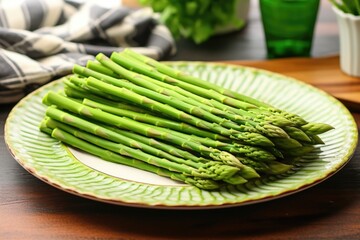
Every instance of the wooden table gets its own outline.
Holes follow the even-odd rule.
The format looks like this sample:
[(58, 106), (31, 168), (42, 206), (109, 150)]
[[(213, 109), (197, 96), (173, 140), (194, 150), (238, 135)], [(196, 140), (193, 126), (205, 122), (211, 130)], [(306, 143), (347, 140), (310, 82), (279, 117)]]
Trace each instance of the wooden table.
[[(0, 111), (0, 239), (37, 239), (130, 239), (266, 239), (360, 239), (360, 146), (358, 145), (352, 160), (339, 172), (329, 179), (307, 190), (280, 199), (253, 205), (222, 209), (188, 211), (145, 209), (110, 205), (89, 200), (66, 193), (45, 184), (28, 173), (10, 156), (5, 146), (3, 128), (6, 117), (13, 105), (1, 105)], [(292, 76), (321, 88), (346, 102), (351, 110), (360, 129), (360, 115), (357, 105), (353, 104), (354, 99), (360, 99), (358, 92), (360, 85), (360, 78), (351, 78), (341, 73), (338, 67), (338, 57), (322, 57), (310, 59), (285, 59), (269, 61), (233, 61), (229, 63), (262, 68)], [(179, 43), (179, 54), (173, 59), (178, 59), (182, 55), (184, 60), (206, 60), (199, 57), (206, 50), (202, 47), (198, 49), (188, 45)], [(237, 54), (224, 47), (224, 55), (217, 54), (218, 60), (249, 59), (260, 59), (264, 57), (257, 51), (248, 56)], [(330, 49), (336, 49), (338, 42), (325, 41)], [(319, 19), (328, 27), (329, 11), (327, 17)], [(239, 33), (242, 40), (255, 35)], [(236, 46), (241, 53), (250, 45), (244, 45), (247, 47)], [(258, 24), (253, 14), (250, 23)], [(324, 39), (333, 39), (330, 35), (323, 34)], [(252, 48), (262, 46), (255, 42)], [(332, 34), (337, 28), (325, 32)], [(208, 56), (215, 56), (208, 52)], [(207, 60), (216, 60), (211, 57)]]

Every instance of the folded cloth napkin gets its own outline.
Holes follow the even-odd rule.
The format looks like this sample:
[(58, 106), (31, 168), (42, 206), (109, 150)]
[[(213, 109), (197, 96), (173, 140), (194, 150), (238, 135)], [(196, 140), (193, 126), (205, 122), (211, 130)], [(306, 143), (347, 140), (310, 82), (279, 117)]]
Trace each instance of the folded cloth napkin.
[(93, 59), (96, 54), (100, 52), (109, 55), (115, 51), (121, 51), (124, 47), (129, 47), (138, 52), (157, 59), (162, 59), (175, 53), (175, 44), (170, 32), (164, 25), (159, 24), (156, 16), (150, 8), (131, 9), (120, 5), (110, 7), (102, 1), (87, 1), (82, 4), (73, 1), (57, 0), (1, 0), (0, 5), (0, 103), (16, 102), (28, 93), (42, 85), (52, 80), (70, 73), (74, 63), (85, 65), (88, 60)]

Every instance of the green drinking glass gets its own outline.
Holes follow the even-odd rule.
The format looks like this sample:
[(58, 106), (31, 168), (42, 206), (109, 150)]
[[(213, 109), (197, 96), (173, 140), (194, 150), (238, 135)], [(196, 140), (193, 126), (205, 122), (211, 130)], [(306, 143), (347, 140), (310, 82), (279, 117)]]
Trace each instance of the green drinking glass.
[(313, 38), (313, 36), (320, 0), (260, 0), (260, 7), (263, 26), (265, 35), (268, 58), (275, 58), (301, 56), (310, 56)]

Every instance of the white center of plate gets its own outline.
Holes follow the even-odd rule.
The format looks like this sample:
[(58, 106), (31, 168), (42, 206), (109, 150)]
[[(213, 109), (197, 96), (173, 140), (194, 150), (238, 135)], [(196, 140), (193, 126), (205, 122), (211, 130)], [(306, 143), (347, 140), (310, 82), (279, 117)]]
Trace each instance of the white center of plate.
[(157, 185), (164, 185), (168, 186), (170, 185), (177, 186), (181, 186), (185, 184), (175, 181), (171, 179), (157, 175), (153, 173), (141, 170), (131, 167), (120, 164), (110, 162), (103, 160), (100, 158), (79, 150), (69, 147), (70, 152), (74, 155), (74, 157), (87, 166), (93, 169), (98, 171), (121, 179)]

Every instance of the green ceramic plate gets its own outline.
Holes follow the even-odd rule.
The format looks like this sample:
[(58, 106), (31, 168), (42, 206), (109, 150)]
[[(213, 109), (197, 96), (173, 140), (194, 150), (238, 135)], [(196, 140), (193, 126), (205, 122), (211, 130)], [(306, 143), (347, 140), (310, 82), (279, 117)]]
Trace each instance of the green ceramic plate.
[(116, 204), (143, 207), (179, 209), (216, 208), (235, 206), (265, 201), (291, 194), (312, 186), (331, 176), (346, 164), (354, 152), (358, 138), (356, 125), (350, 113), (340, 102), (327, 94), (313, 87), (285, 76), (251, 68), (220, 64), (179, 62), (170, 64), (176, 68), (183, 70), (207, 80), (265, 101), (277, 107), (300, 115), (308, 121), (329, 123), (336, 129), (326, 133), (321, 136), (326, 144), (319, 147), (313, 152), (303, 157), (293, 169), (286, 174), (267, 178), (238, 187), (230, 187), (224, 188), (219, 191), (208, 191), (200, 190), (192, 186), (182, 184), (153, 174), (124, 166), (106, 162), (82, 152), (67, 147), (39, 131), (38, 126), (44, 115), (45, 106), (41, 105), (41, 99), (47, 91), (62, 88), (61, 80), (55, 81), (37, 90), (18, 103), (11, 112), (5, 124), (5, 140), (11, 153), (20, 164), (33, 175), (62, 190), (91, 199)]

